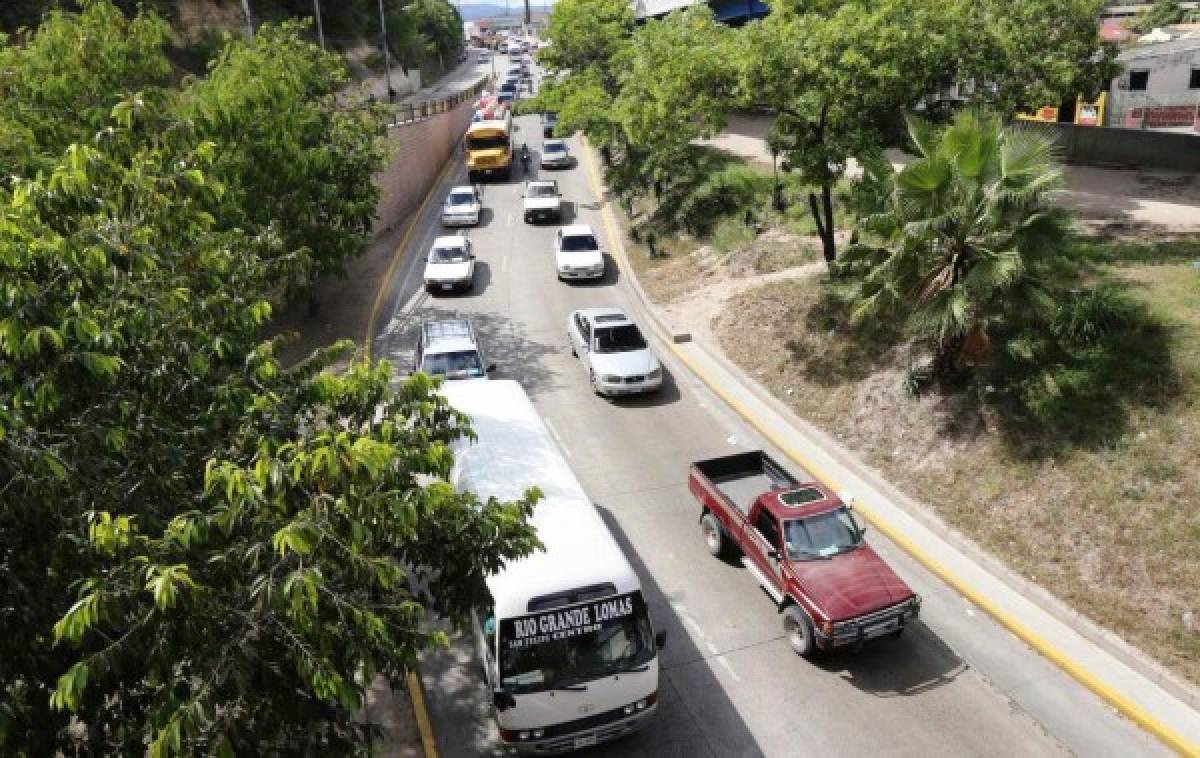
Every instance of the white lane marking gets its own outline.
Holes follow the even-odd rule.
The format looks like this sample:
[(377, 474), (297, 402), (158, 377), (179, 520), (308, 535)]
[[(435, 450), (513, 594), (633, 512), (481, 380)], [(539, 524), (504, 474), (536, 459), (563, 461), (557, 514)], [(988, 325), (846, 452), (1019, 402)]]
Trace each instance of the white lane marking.
[(509, 257), (506, 253), (501, 260), (501, 273), (506, 274), (508, 270)]
[(506, 226), (511, 227), (513, 224), (513, 214), (508, 214), (506, 217)]
[(738, 443), (736, 435), (730, 435), (727, 439), (728, 444), (735, 447)]
[(562, 439), (558, 432), (548, 419), (543, 419), (551, 435), (568, 458), (573, 457), (568, 447), (564, 444)]
[(715, 659), (730, 675), (736, 682), (742, 682), (741, 678), (724, 656), (717, 656)]

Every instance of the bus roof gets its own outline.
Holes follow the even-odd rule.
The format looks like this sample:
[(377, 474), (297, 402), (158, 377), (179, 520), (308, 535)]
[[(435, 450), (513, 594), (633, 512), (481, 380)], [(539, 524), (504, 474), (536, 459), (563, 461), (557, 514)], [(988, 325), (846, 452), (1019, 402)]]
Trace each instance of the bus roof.
[(457, 488), (473, 491), (481, 498), (518, 499), (529, 486), (538, 486), (543, 494), (530, 519), (545, 549), (511, 563), (486, 580), (494, 601), (497, 619), (527, 615), (529, 599), (602, 583), (612, 583), (619, 594), (641, 589), (636, 574), (569, 466), (541, 418), (519, 383), (507, 379), (483, 382), (447, 383), (441, 388), (453, 407), (470, 416), (478, 440), (474, 444), (464, 441), (455, 447), (456, 462), (452, 480)]
[(501, 131), (508, 133), (511, 127), (509, 118), (499, 119), (483, 120), (471, 123), (467, 130), (468, 135), (475, 133), (486, 131)]

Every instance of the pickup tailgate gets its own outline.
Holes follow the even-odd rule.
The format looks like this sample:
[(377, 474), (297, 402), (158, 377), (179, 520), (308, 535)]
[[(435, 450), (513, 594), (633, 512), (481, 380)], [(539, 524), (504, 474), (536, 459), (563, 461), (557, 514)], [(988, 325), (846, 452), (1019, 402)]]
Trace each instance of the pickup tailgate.
[(689, 489), (697, 499), (711, 508), (715, 505), (711, 500), (718, 500), (725, 509), (738, 512), (744, 518), (755, 501), (759, 496), (772, 490), (798, 486), (798, 481), (764, 451), (752, 451), (693, 462), (689, 476)]

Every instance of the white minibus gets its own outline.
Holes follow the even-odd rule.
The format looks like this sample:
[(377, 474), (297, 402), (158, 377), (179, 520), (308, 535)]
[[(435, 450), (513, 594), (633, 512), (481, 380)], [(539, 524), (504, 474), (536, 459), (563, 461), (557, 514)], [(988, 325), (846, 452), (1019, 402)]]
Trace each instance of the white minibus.
[(503, 743), (519, 752), (544, 755), (571, 751), (617, 738), (641, 728), (657, 710), (659, 666), (658, 651), (665, 642), (665, 633), (655, 634), (637, 575), (581, 486), (534, 406), (517, 382), (503, 381), (447, 383), (442, 389), (452, 406), (469, 416), (478, 440), (457, 445), (453, 482), (458, 489), (473, 491), (481, 498), (516, 499), (535, 484), (544, 495), (530, 519), (545, 549), (510, 563), (486, 580), (493, 605), (474, 614), (475, 635)]

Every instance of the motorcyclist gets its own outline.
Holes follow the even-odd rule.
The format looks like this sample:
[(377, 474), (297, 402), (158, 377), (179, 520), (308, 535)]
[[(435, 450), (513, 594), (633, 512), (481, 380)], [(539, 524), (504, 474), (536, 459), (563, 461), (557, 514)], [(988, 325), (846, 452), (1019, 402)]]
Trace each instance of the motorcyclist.
[(522, 143), (520, 147), (520, 159), (522, 163), (523, 169), (527, 171), (529, 169), (530, 155), (527, 144)]

